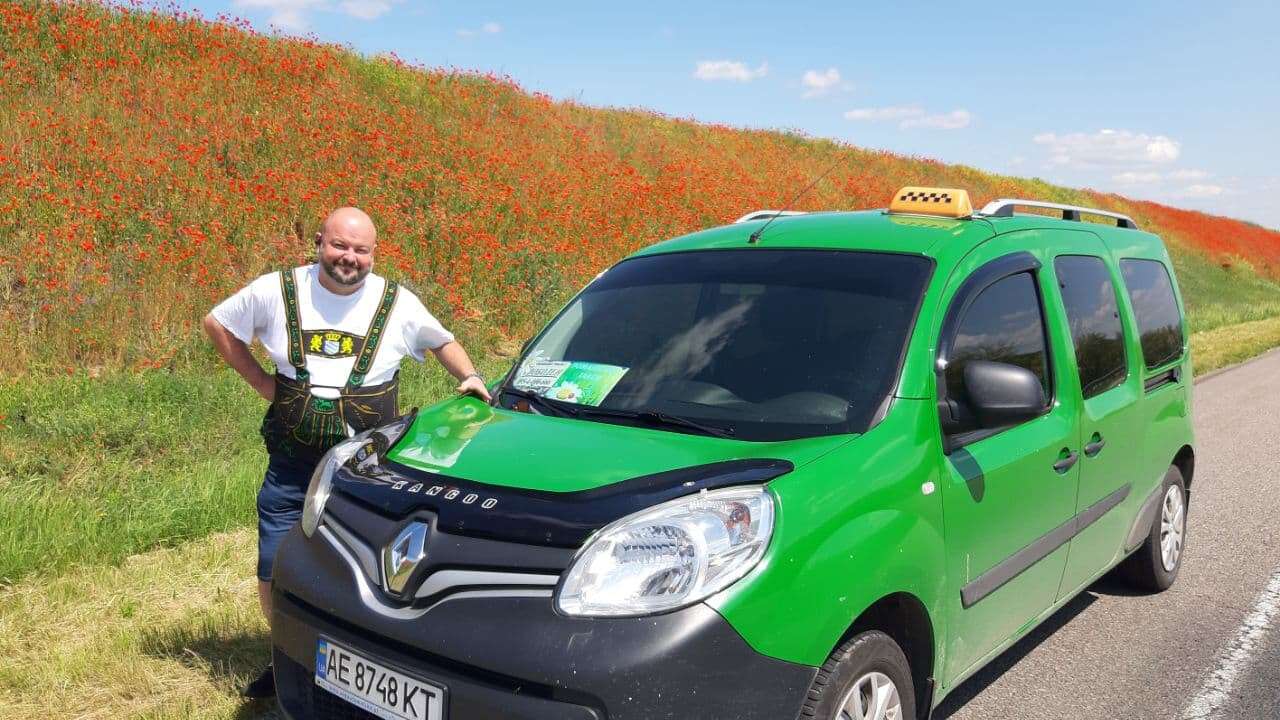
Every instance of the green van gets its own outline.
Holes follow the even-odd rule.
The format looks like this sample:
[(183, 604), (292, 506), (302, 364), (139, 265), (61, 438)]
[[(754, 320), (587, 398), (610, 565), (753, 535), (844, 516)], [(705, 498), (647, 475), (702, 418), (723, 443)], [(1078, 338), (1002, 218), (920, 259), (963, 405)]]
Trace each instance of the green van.
[(494, 404), (456, 397), (340, 444), (316, 468), (301, 524), (283, 542), (274, 569), (273, 653), (280, 705), (293, 718), (356, 718), (564, 720), (926, 718), (946, 694), (1113, 567), (1141, 589), (1158, 592), (1175, 581), (1185, 549), (1187, 500), (1194, 474), (1189, 356), (1182, 304), (1166, 248), (1127, 217), (1089, 208), (1000, 199), (974, 213), (964, 190), (905, 188), (884, 211), (765, 215), (649, 246), (597, 276), (535, 337), (494, 390)]

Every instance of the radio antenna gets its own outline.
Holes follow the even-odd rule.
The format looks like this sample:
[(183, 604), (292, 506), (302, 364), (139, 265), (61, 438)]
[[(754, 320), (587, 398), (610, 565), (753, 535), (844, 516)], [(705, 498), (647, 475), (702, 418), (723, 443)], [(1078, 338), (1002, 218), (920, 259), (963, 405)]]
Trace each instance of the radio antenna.
[(779, 211), (775, 214), (760, 228), (751, 234), (748, 239), (748, 244), (756, 244), (759, 240), (764, 232), (774, 220), (781, 216), (831, 172), (840, 162), (838, 158), (820, 175), (801, 191)]

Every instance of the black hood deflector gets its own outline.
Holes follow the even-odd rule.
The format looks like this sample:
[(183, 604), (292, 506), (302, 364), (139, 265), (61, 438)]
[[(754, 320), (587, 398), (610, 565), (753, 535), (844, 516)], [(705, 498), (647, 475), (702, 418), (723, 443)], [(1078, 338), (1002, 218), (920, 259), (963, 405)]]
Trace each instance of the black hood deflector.
[(764, 483), (795, 469), (791, 461), (771, 459), (732, 460), (681, 468), (638, 477), (593, 489), (571, 492), (550, 492), (493, 485), (422, 471), (382, 458), (376, 463), (358, 470), (358, 463), (351, 463), (338, 470), (334, 478), (335, 490), (390, 518), (399, 519), (423, 509), (435, 513), (440, 532), (556, 547), (575, 548), (581, 546), (591, 533), (613, 521), (653, 505), (700, 491), (733, 486)]

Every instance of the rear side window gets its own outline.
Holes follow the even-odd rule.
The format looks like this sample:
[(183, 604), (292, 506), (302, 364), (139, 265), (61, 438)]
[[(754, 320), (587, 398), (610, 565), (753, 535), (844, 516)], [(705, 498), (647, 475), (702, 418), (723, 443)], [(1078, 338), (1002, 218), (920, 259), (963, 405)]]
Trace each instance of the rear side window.
[(1125, 378), (1127, 368), (1122, 327), (1119, 317), (1115, 291), (1110, 274), (1103, 260), (1093, 256), (1060, 256), (1055, 261), (1055, 270), (1071, 331), (1084, 398), (1092, 397), (1121, 384)]
[(1154, 260), (1125, 259), (1120, 262), (1124, 281), (1137, 321), (1145, 365), (1148, 370), (1165, 364), (1181, 355), (1184, 343), (1181, 318), (1168, 271), (1162, 263)]
[(982, 291), (967, 310), (957, 329), (950, 358), (945, 371), (948, 396), (968, 407), (968, 395), (964, 388), (963, 373), (965, 366), (973, 360), (985, 360), (1021, 366), (1031, 371), (1040, 379), (1046, 398), (1051, 396), (1047, 370), (1048, 366), (1041, 308), (1033, 276), (1025, 272), (1012, 275), (996, 282)]

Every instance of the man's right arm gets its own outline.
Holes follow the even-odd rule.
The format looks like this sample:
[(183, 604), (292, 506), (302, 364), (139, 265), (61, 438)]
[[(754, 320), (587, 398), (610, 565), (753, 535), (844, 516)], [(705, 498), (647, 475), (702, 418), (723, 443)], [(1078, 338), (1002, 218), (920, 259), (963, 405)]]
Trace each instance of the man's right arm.
[(250, 352), (246, 344), (231, 333), (210, 313), (203, 319), (203, 326), (218, 352), (228, 364), (238, 373), (265, 399), (269, 402), (273, 401), (275, 392), (275, 378), (266, 372)]

